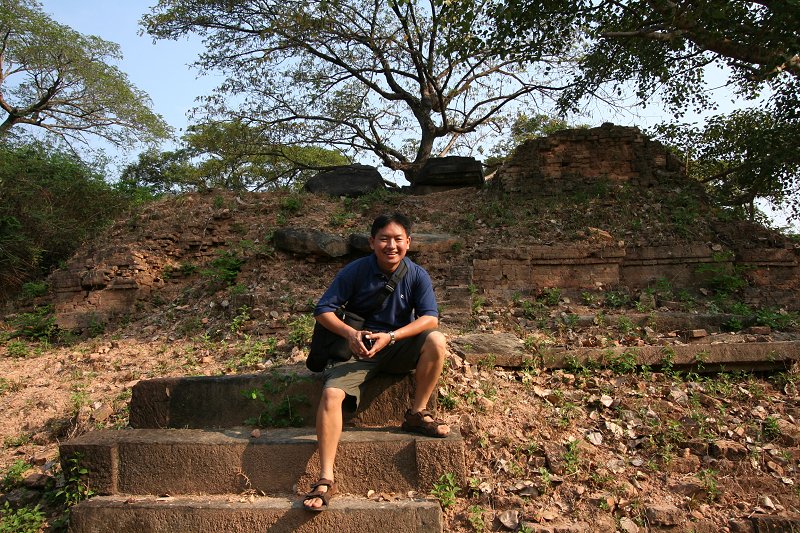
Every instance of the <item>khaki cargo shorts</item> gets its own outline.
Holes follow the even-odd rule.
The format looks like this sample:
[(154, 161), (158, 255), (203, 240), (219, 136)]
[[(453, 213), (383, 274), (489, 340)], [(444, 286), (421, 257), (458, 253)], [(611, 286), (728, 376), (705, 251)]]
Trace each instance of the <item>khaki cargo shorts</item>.
[(394, 345), (388, 346), (376, 354), (376, 358), (369, 360), (352, 359), (342, 362), (331, 361), (323, 372), (324, 388), (335, 388), (343, 390), (347, 396), (344, 403), (344, 409), (352, 412), (356, 410), (360, 401), (363, 385), (379, 373), (400, 374), (407, 373), (415, 369), (420, 356), (422, 347), (428, 335), (436, 329), (430, 329), (422, 332), (414, 337), (398, 340)]

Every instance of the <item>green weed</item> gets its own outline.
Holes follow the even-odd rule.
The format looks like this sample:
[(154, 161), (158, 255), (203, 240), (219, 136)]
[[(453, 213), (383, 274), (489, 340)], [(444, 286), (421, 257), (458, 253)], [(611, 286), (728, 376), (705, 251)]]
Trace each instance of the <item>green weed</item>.
[(22, 481), (22, 474), (31, 469), (32, 465), (23, 460), (18, 459), (9, 467), (0, 483), (2, 490), (6, 492), (9, 491), (19, 485)]
[(16, 358), (26, 358), (30, 353), (27, 343), (18, 340), (14, 340), (9, 342), (6, 347), (7, 352), (6, 352), (9, 357)]
[(288, 341), (292, 345), (301, 347), (310, 345), (315, 321), (313, 315), (309, 314), (301, 314), (291, 321), (288, 325), (289, 326)]
[(24, 298), (29, 299), (39, 297), (46, 295), (49, 289), (48, 284), (44, 281), (33, 281), (24, 283), (21, 287), (21, 294)]
[(258, 417), (245, 420), (244, 424), (262, 427), (301, 427), (305, 421), (303, 417), (298, 415), (297, 410), (300, 406), (309, 405), (308, 397), (301, 394), (289, 394), (289, 391), (294, 384), (309, 379), (301, 377), (295, 373), (281, 373), (273, 372), (260, 389), (255, 389), (241, 392), (245, 398), (261, 402), (265, 408)]
[(234, 252), (228, 251), (220, 251), (215, 259), (209, 263), (209, 267), (201, 271), (201, 275), (209, 279), (216, 284), (222, 284), (228, 286), (234, 285), (244, 263), (244, 260), (238, 257)]
[(7, 500), (0, 514), (0, 533), (38, 533), (42, 529), (45, 519), (45, 515), (38, 505), (32, 508), (26, 506), (15, 509), (12, 508)]
[(453, 473), (445, 473), (439, 478), (438, 482), (434, 484), (431, 494), (437, 499), (438, 499), (442, 507), (446, 509), (456, 503), (456, 496), (461, 490), (456, 481)]
[(10, 322), (16, 329), (13, 336), (23, 337), (41, 341), (46, 340), (48, 341), (54, 337), (57, 331), (56, 319), (52, 305), (38, 306), (31, 312), (21, 314), (13, 318)]
[(471, 525), (476, 532), (481, 532), (485, 531), (485, 525), (483, 517), (484, 509), (477, 505), (473, 505), (468, 508), (468, 520)]

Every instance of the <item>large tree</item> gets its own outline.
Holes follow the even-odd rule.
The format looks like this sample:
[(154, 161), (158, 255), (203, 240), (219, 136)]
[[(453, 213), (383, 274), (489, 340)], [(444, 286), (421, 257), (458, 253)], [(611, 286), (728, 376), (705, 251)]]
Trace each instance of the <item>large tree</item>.
[(12, 127), (22, 125), (41, 128), (71, 144), (76, 141), (87, 143), (89, 135), (99, 136), (115, 145), (128, 145), (141, 141), (148, 142), (164, 138), (169, 134), (169, 128), (162, 118), (151, 111), (149, 97), (131, 84), (126, 75), (110, 63), (122, 58), (118, 45), (95, 36), (86, 36), (54, 21), (43, 12), (40, 4), (34, 0), (1, 0), (0, 5), (0, 114), (0, 138), (6, 136)]
[[(672, 129), (672, 139), (678, 140), (691, 158), (700, 155), (713, 159), (696, 168), (706, 169), (698, 176), (724, 194), (720, 199), (731, 204), (750, 205), (757, 196), (793, 207), (796, 216), (800, 216), (800, 31), (800, 4), (794, 0), (764, 0), (756, 2), (740, 0), (576, 0), (568, 6), (585, 33), (585, 51), (581, 60), (581, 73), (560, 101), (564, 109), (574, 109), (586, 98), (620, 94), (633, 87), (641, 103), (650, 103), (658, 96), (677, 119), (691, 110), (712, 111), (718, 107), (717, 94), (707, 80), (712, 69), (724, 67), (727, 83), (741, 103), (749, 101), (752, 109), (728, 116), (716, 115), (704, 129)], [(542, 25), (542, 13), (523, 0), (490, 0), (486, 2), (447, 0), (452, 16), (468, 23), (480, 16), (484, 22), (484, 33), (479, 35), (500, 56), (525, 60), (530, 52), (527, 35)]]
[(517, 61), (500, 59), (481, 51), (455, 46), (467, 40), (459, 28), (448, 23), (433, 0), (344, 0), (332, 1), (284, 0), (244, 0), (236, 2), (210, 2), (206, 0), (160, 0), (151, 13), (143, 17), (143, 27), (155, 38), (176, 39), (189, 33), (201, 34), (207, 49), (197, 62), (199, 70), (221, 70), (227, 79), (206, 102), (207, 114), (231, 117), (261, 130), (268, 145), (319, 145), (357, 152), (373, 152), (387, 168), (402, 171), (411, 184), (429, 157), (448, 153), (465, 136), (490, 123), (508, 104), (526, 95), (545, 97), (562, 89), (557, 73), (562, 52), (569, 49), (569, 38), (547, 49), (539, 58), (540, 69), (523, 69)]

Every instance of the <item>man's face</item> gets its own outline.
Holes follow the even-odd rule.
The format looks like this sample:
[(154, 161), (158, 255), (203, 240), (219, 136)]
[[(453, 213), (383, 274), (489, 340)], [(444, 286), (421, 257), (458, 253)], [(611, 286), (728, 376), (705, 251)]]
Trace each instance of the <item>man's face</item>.
[(410, 239), (402, 225), (392, 222), (380, 229), (374, 237), (370, 237), (370, 245), (377, 258), (378, 264), (381, 269), (387, 272), (392, 272), (397, 268), (407, 252), (410, 245)]

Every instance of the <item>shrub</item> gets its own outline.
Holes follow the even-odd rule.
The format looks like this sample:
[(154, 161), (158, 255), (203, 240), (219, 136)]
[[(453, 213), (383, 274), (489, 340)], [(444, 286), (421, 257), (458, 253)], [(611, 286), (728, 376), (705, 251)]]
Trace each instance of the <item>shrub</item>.
[[(58, 151), (41, 143), (22, 145), (0, 144), (0, 217), (0, 294), (10, 294), (17, 290), (28, 280), (40, 278), (72, 254), (78, 246), (101, 230), (130, 205), (130, 199), (104, 181), (100, 165), (84, 162), (72, 153)], [(41, 283), (35, 283), (26, 288), (26, 295), (39, 294), (43, 288)]]

